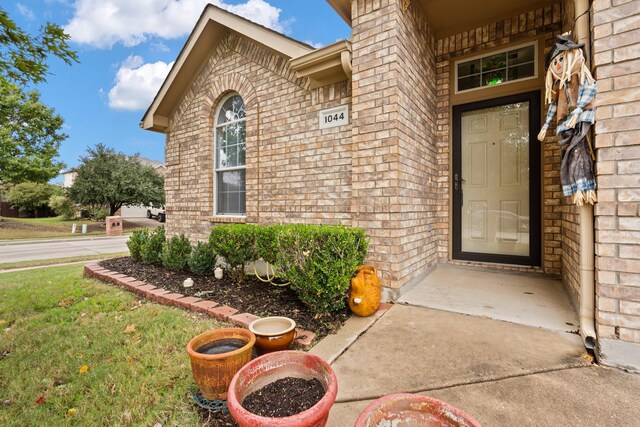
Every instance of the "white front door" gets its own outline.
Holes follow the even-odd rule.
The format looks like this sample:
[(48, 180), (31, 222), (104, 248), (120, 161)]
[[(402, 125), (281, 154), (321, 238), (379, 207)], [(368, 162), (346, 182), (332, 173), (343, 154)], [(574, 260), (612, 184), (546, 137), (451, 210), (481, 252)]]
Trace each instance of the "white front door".
[(538, 231), (532, 229), (532, 224), (538, 224), (539, 212), (533, 209), (539, 203), (532, 203), (532, 175), (532, 164), (539, 169), (539, 162), (531, 162), (532, 147), (532, 108), (539, 108), (531, 97), (510, 97), (465, 106), (455, 111), (455, 122), (458, 128), (454, 133), (456, 156), (453, 181), (454, 191), (454, 255), (461, 259), (532, 264), (532, 249), (539, 252), (537, 241)]

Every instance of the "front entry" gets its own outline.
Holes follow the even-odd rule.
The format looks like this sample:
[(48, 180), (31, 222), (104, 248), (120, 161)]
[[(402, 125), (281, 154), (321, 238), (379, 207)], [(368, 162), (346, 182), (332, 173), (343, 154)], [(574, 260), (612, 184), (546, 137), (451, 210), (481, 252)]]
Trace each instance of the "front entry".
[(540, 92), (531, 92), (453, 107), (453, 259), (535, 266), (540, 266), (540, 145), (536, 138), (540, 125)]

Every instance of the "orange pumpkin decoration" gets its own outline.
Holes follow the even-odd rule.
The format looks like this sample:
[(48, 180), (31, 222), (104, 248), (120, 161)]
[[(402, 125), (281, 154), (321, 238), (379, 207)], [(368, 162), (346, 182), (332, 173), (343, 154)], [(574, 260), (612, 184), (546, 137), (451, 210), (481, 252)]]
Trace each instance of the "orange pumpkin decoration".
[(354, 314), (364, 317), (368, 316), (376, 312), (380, 305), (381, 299), (381, 283), (377, 274), (377, 270), (374, 266), (367, 265), (357, 267), (356, 274), (351, 280), (351, 284), (348, 297), (348, 305)]

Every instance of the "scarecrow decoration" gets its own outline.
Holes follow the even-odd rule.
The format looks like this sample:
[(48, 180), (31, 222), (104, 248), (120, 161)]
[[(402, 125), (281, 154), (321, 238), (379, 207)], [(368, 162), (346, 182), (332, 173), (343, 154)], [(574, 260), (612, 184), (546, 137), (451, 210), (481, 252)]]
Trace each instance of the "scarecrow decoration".
[(560, 138), (559, 143), (562, 150), (561, 179), (564, 196), (573, 196), (574, 203), (579, 206), (587, 203), (594, 204), (596, 200), (596, 184), (593, 172), (593, 153), (587, 137), (589, 130), (595, 119), (595, 111), (593, 102), (596, 92), (596, 83), (585, 63), (583, 43), (575, 43), (568, 33), (556, 37), (557, 41), (545, 61), (547, 72), (545, 81), (546, 89), (546, 103), (550, 104), (545, 122), (538, 136), (539, 141), (543, 141), (553, 118), (557, 115), (556, 135)]

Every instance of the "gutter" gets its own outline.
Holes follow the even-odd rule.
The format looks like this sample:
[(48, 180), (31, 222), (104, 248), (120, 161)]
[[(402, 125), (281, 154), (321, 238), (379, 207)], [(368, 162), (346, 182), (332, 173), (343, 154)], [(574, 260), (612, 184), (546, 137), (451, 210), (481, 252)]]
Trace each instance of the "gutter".
[[(597, 336), (595, 328), (595, 282), (594, 265), (595, 255), (594, 220), (593, 205), (585, 203), (579, 207), (580, 225), (580, 314), (580, 334), (586, 348), (591, 350), (595, 349), (597, 342)], [(586, 53), (585, 60), (589, 61), (591, 54), (589, 24), (590, 12), (589, 14), (590, 4), (589, 0), (575, 0), (575, 24), (574, 31), (578, 38), (577, 42), (584, 43)]]

